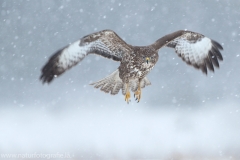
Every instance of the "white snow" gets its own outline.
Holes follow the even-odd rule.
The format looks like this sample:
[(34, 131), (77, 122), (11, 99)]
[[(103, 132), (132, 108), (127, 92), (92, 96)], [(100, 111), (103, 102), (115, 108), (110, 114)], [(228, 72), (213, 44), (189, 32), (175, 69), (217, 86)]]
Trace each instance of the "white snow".
[(85, 108), (80, 108), (73, 105), (61, 110), (54, 111), (45, 109), (47, 107), (42, 106), (32, 109), (28, 106), (18, 109), (8, 106), (0, 110), (1, 116), (0, 122), (1, 124), (1, 131), (0, 135), (1, 143), (1, 153), (64, 153), (68, 152), (76, 158), (89, 158), (94, 157), (99, 159), (114, 158), (169, 158), (167, 159), (175, 158), (192, 156), (197, 157), (204, 155), (207, 157), (226, 158), (239, 156), (240, 142), (239, 136), (240, 134), (240, 119), (238, 105), (221, 104), (204, 106), (197, 109), (191, 109), (191, 107), (185, 107), (176, 109), (168, 106), (163, 109), (154, 109), (143, 106), (144, 103), (138, 105), (122, 107), (114, 104), (107, 106)]

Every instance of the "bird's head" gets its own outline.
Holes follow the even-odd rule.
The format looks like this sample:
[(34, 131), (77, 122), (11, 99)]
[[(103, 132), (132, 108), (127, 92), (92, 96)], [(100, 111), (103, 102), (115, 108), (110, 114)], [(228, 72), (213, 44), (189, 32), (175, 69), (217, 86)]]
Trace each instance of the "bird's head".
[(147, 64), (148, 64), (151, 59), (151, 57), (146, 57), (145, 59)]
[(143, 54), (142, 57), (142, 63), (146, 66), (151, 66), (155, 65), (156, 61), (157, 63), (158, 58), (158, 54), (157, 53), (154, 53), (150, 54)]

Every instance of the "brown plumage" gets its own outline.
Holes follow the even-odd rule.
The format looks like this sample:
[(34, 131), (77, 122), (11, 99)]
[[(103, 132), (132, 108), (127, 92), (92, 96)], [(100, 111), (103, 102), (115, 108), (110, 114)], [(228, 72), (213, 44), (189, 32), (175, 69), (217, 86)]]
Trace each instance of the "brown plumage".
[(219, 43), (206, 37), (201, 34), (194, 32), (181, 30), (167, 35), (159, 39), (151, 45), (147, 46), (133, 46), (128, 44), (119, 37), (114, 31), (108, 30), (104, 30), (86, 36), (75, 42), (59, 50), (54, 54), (52, 56), (47, 63), (42, 69), (42, 74), (40, 78), (43, 83), (49, 83), (56, 77), (60, 75), (84, 59), (85, 56), (89, 54), (95, 54), (120, 62), (120, 65), (117, 70), (107, 77), (99, 81), (91, 84), (107, 93), (117, 94), (121, 88), (126, 101), (129, 102), (130, 98), (130, 89), (134, 92), (137, 101), (139, 102), (141, 95), (141, 88), (151, 84), (146, 76), (155, 65), (158, 60), (158, 50), (164, 46), (174, 48), (179, 57), (188, 64), (193, 66), (198, 69), (201, 69), (203, 73), (207, 74), (207, 69), (214, 71), (214, 67), (219, 67), (219, 63), (218, 60), (223, 60), (222, 56), (220, 52), (223, 48)]

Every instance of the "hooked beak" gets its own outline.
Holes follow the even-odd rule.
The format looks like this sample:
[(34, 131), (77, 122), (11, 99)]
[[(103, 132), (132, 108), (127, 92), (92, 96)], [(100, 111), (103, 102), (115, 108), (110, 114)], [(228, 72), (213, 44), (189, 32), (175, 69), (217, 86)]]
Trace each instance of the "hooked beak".
[(146, 59), (147, 65), (150, 59), (149, 57), (146, 57)]

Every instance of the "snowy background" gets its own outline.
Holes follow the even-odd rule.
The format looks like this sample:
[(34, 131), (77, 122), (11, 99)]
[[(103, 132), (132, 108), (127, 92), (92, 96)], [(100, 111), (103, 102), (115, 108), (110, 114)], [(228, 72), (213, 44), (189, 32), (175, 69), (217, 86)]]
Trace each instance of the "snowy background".
[[(87, 1), (60, 0), (52, 1), (38, 0), (26, 1), (0, 0), (0, 153), (68, 153), (72, 155), (72, 159), (118, 159), (151, 158), (180, 160), (181, 159), (240, 159), (240, 44), (240, 0), (210, 1), (206, 0), (190, 1), (185, 0), (151, 1), (126, 0), (122, 1), (111, 0)], [(43, 85), (39, 80), (40, 70), (52, 53), (70, 43), (88, 34), (103, 29), (112, 29), (128, 43), (134, 45), (149, 45), (162, 36), (180, 29), (187, 29), (201, 33), (221, 43), (224, 49), (223, 54), (224, 61), (220, 63), (220, 69), (216, 69), (214, 74), (210, 72), (207, 77), (199, 71), (188, 66), (176, 55), (172, 49), (164, 48), (159, 51), (160, 58), (156, 66), (148, 76), (152, 84), (143, 90), (141, 102), (137, 103), (133, 101), (127, 105), (122, 94), (111, 96), (93, 88), (89, 83), (100, 79), (108, 75), (118, 67), (119, 63), (92, 55), (85, 58), (83, 62), (55, 80), (49, 85)]]

